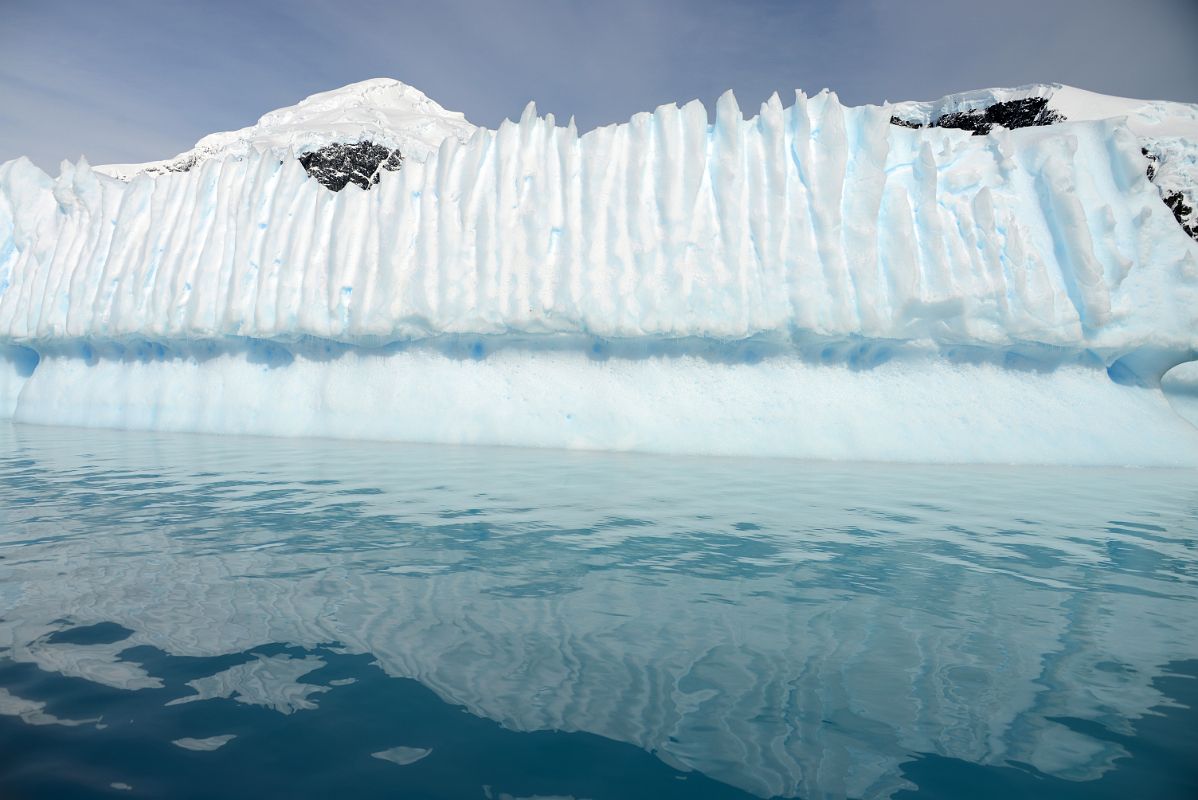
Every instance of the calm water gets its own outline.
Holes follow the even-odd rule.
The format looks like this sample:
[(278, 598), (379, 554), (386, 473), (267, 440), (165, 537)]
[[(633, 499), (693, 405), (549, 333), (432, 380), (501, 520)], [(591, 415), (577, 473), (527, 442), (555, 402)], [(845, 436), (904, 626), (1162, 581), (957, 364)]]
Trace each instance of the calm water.
[(80, 797), (725, 798), (1198, 797), (1198, 473), (1181, 471), (948, 468), (703, 459), (137, 434), (2, 426), (0, 430), (0, 797)]

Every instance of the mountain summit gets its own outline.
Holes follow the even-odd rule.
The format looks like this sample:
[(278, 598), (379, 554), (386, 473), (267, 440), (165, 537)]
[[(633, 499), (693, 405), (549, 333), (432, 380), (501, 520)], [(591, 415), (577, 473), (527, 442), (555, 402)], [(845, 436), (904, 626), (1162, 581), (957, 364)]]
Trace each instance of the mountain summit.
[(298, 154), (317, 151), (331, 144), (353, 144), (367, 142), (390, 151), (399, 150), (404, 158), (422, 161), (450, 136), (465, 142), (476, 128), (460, 112), (448, 111), (417, 89), (394, 79), (378, 78), (354, 83), (334, 90), (314, 94), (294, 105), (266, 113), (254, 125), (234, 131), (214, 133), (204, 137), (192, 149), (167, 160), (137, 164), (114, 164), (94, 167), (97, 171), (126, 181), (141, 173), (156, 174), (187, 171), (198, 163), (214, 158), (245, 155), (249, 149), (270, 150), (290, 150)]

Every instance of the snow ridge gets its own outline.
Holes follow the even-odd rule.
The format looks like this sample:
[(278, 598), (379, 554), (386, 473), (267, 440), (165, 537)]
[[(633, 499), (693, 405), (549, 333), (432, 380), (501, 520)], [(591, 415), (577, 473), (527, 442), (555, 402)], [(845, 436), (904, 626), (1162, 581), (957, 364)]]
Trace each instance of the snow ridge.
[(97, 166), (97, 171), (126, 181), (141, 173), (155, 175), (187, 171), (206, 160), (243, 156), (254, 150), (309, 152), (333, 143), (347, 144), (368, 140), (392, 150), (398, 149), (408, 158), (422, 161), (450, 136), (463, 141), (476, 129), (461, 113), (448, 111), (415, 88), (394, 79), (379, 78), (359, 82), (308, 97), (296, 105), (267, 113), (254, 125), (235, 131), (210, 134), (201, 139), (193, 149), (165, 161), (140, 164)]

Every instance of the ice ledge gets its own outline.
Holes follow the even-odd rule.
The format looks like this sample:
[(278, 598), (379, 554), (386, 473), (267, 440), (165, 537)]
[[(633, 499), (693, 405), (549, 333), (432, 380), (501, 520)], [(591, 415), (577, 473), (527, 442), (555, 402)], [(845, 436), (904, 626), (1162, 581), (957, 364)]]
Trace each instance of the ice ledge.
[(1198, 467), (1198, 431), (1175, 413), (1161, 390), (1116, 384), (1101, 370), (1073, 364), (1046, 371), (932, 359), (917, 363), (895, 360), (865, 369), (846, 364), (815, 364), (790, 355), (731, 363), (690, 354), (602, 358), (577, 350), (500, 349), (479, 358), (468, 352), (455, 357), (424, 347), (387, 352), (351, 350), (321, 358), (317, 353), (215, 352), (206, 358), (116, 359), (104, 354), (45, 353), (27, 379), (16, 378), (12, 363), (0, 361), (0, 386), (18, 384), (8, 401), (13, 420), (23, 423), (190, 432), (630, 451), (705, 455), (914, 462), (1103, 465)]
[(890, 364), (903, 364), (913, 369), (942, 362), (949, 365), (986, 365), (1017, 372), (1049, 373), (1060, 368), (1077, 367), (1103, 373), (1115, 384), (1159, 388), (1164, 373), (1198, 358), (1198, 348), (1154, 346), (1105, 350), (1092, 347), (1052, 345), (1031, 341), (1000, 345), (972, 342), (870, 338), (857, 335), (824, 336), (794, 331), (790, 336), (768, 334), (732, 339), (697, 336), (667, 337), (604, 337), (580, 333), (534, 334), (512, 332), (504, 334), (440, 333), (405, 339), (364, 338), (346, 341), (309, 336), (267, 338), (228, 336), (209, 338), (159, 339), (137, 336), (110, 338), (58, 338), (35, 341), (0, 343), (0, 357), (14, 361), (23, 373), (31, 375), (41, 358), (76, 358), (91, 365), (103, 360), (128, 364), (184, 360), (202, 362), (228, 355), (269, 367), (287, 366), (297, 359), (328, 361), (346, 357), (385, 357), (404, 352), (422, 352), (462, 361), (480, 361), (505, 352), (522, 352), (532, 355), (579, 355), (592, 361), (694, 358), (712, 364), (735, 365), (777, 364), (793, 360), (814, 367), (838, 367), (865, 372)]
[[(740, 456), (876, 461), (1198, 467), (1198, 430), (1183, 418), (1192, 403), (1184, 391), (1167, 393), (1135, 371), (1162, 371), (1161, 354), (1140, 353), (1141, 364), (1117, 362), (1106, 368), (1094, 353), (1032, 346), (1018, 351), (965, 346), (950, 348), (855, 339), (808, 341), (800, 348), (766, 340), (605, 340), (588, 337), (488, 337), (447, 335), (371, 348), (309, 338), (288, 342), (234, 338), (200, 341), (52, 341), (35, 349), (8, 345), (0, 349), (0, 417), (23, 423), (191, 432)], [(1168, 373), (1185, 379), (1187, 364)]]

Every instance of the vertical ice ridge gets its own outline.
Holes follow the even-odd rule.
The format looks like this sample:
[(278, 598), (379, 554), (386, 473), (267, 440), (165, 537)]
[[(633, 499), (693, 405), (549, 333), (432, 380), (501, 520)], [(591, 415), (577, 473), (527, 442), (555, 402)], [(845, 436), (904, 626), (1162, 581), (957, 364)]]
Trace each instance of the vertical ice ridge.
[[(79, 272), (85, 269), (81, 255), (84, 251), (85, 242), (77, 226), (68, 236), (58, 236), (52, 242), (55, 256), (60, 249), (66, 253), (63, 268), (57, 270), (58, 279), (54, 286), (55, 307), (58, 313), (56, 321), (61, 323), (63, 335), (70, 335), (71, 305), (69, 301)], [(65, 191), (60, 180), (54, 191), (60, 206), (73, 206), (76, 200)], [(63, 174), (69, 173), (74, 174), (75, 166), (63, 161)]]
[(652, 114), (643, 113), (634, 116), (628, 127), (629, 134), (626, 188), (629, 192), (626, 203), (628, 209), (629, 247), (625, 269), (629, 294), (633, 301), (628, 311), (629, 322), (645, 328), (656, 326), (659, 319), (661, 300), (654, 283), (654, 263), (657, 252), (654, 244), (659, 238), (656, 222), (656, 208), (658, 204), (653, 178), (654, 167), (653, 154), (655, 136)]
[(679, 226), (680, 232), (677, 270), (680, 274), (679, 309), (675, 324), (684, 330), (693, 324), (693, 319), (703, 313), (703, 285), (707, 282), (711, 243), (704, 238), (704, 233), (710, 230), (710, 221), (707, 217), (705, 203), (708, 186), (708, 140), (707, 109), (696, 99), (684, 105), (680, 110), (681, 158), (677, 167), (680, 173), (680, 185), (679, 211), (683, 216)]
[(755, 148), (748, 161), (755, 181), (754, 201), (748, 212), (758, 261), (763, 271), (760, 301), (760, 312), (752, 322), (752, 328), (763, 329), (784, 327), (794, 312), (787, 280), (787, 252), (791, 226), (789, 196), (790, 187), (787, 152), (785, 115), (779, 96), (775, 93), (761, 105), (756, 122)]
[(1094, 257), (1092, 241), (1083, 205), (1077, 195), (1078, 183), (1073, 164), (1078, 145), (1075, 136), (1063, 135), (1046, 143), (1033, 167), (1042, 209), (1047, 220), (1059, 269), (1069, 296), (1083, 325), (1089, 328), (1101, 327), (1110, 317), (1111, 301), (1101, 268)]
[(671, 296), (670, 285), (681, 286), (681, 276), (671, 268), (671, 263), (681, 258), (685, 248), (683, 220), (684, 172), (686, 166), (680, 113), (677, 105), (669, 104), (656, 108), (651, 117), (652, 132), (651, 150), (647, 157), (649, 163), (662, 165), (648, 177), (652, 184), (648, 222), (658, 243), (649, 266), (647, 279), (653, 287), (654, 304), (648, 324), (670, 329), (678, 324), (679, 309), (676, 297)]
[(882, 335), (890, 326), (888, 318), (888, 299), (878, 273), (878, 234), (892, 223), (881, 218), (882, 202), (887, 176), (885, 169), (889, 150), (889, 121), (880, 107), (853, 108), (848, 115), (846, 150), (849, 155), (846, 167), (842, 237), (850, 275), (856, 291), (858, 315), (862, 332), (869, 336)]
[(785, 263), (783, 268), (788, 278), (787, 290), (793, 315), (791, 324), (796, 330), (820, 331), (820, 301), (827, 291), (821, 279), (814, 213), (812, 207), (809, 146), (811, 122), (807, 109), (808, 99), (804, 93), (797, 91), (795, 104), (783, 114), (789, 117), (785, 137), (786, 156), (784, 167), (786, 174), (792, 177), (788, 184), (791, 190), (788, 194), (788, 219), (792, 235), (785, 243)]
[(731, 285), (723, 294), (719, 316), (731, 326), (733, 335), (746, 335), (745, 315), (750, 303), (750, 283), (752, 279), (753, 254), (747, 243), (747, 185), (745, 171), (745, 139), (742, 114), (733, 93), (730, 89), (717, 100), (713, 148), (714, 154), (712, 176), (713, 198), (717, 216), (717, 227), (724, 268)]
[(842, 207), (846, 165), (844, 118), (842, 108), (834, 95), (825, 91), (813, 98), (808, 108), (814, 108), (808, 158), (813, 165), (812, 195), (816, 233), (817, 248), (828, 289), (823, 325), (828, 332), (856, 329), (855, 309), (856, 299), (846, 262), (842, 237)]
[[(670, 105), (582, 136), (527, 108), (518, 121), (446, 142), (424, 162), (409, 162), (368, 191), (352, 186), (333, 194), (305, 175), (292, 154), (252, 149), (241, 157), (205, 161), (189, 171), (120, 183), (92, 171), (86, 162), (67, 166), (53, 182), (28, 162), (11, 162), (0, 172), (0, 337), (16, 341), (74, 338), (315, 337), (372, 342), (442, 333), (577, 332), (603, 337), (698, 336), (722, 339), (810, 333), (822, 336), (1099, 345), (1160, 340), (1154, 329), (1163, 324), (1172, 340), (1193, 345), (1194, 286), (1168, 283), (1195, 246), (1179, 235), (1149, 183), (1133, 174), (1135, 138), (1110, 121), (972, 137), (958, 130), (898, 128), (877, 108), (848, 109), (827, 91), (784, 108), (774, 95), (748, 120), (730, 92), (718, 100), (712, 126), (701, 104)], [(1161, 311), (1154, 316), (1137, 298), (1149, 298)]]

